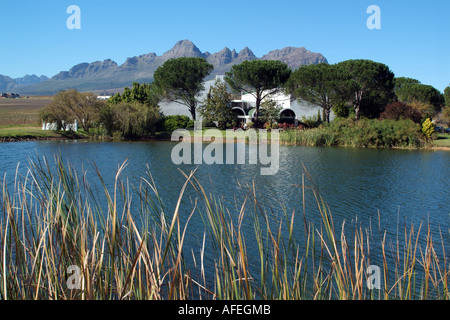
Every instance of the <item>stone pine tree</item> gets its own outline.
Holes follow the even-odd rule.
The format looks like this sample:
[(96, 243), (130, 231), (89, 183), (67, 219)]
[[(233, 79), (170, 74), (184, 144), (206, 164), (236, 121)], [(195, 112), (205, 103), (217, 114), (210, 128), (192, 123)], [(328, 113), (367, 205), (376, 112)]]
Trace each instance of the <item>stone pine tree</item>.
[(284, 63), (280, 61), (270, 60), (254, 60), (250, 61), (245, 61), (240, 64), (233, 66), (230, 71), (226, 73), (225, 81), (227, 82), (234, 92), (239, 93), (243, 92), (253, 95), (256, 100), (255, 122), (256, 126), (260, 126), (259, 115), (259, 111), (262, 101), (266, 98), (281, 91), (291, 74), (291, 69)]
[(187, 106), (191, 114), (192, 119), (196, 121), (196, 110), (198, 103), (198, 98), (201, 92), (204, 88), (204, 79), (211, 73), (214, 68), (211, 64), (207, 63), (205, 59), (194, 57), (183, 57), (181, 58), (171, 59), (167, 61), (154, 72), (154, 83), (161, 94), (162, 98), (174, 102)]
[(442, 107), (445, 103), (445, 99), (443, 94), (438, 90), (432, 86), (419, 83), (409, 83), (397, 88), (395, 92), (398, 100), (401, 102), (412, 104), (426, 117), (433, 116), (440, 112)]
[[(302, 66), (293, 72), (286, 86), (287, 92), (291, 94), (294, 98), (302, 99), (322, 108), (324, 116), (324, 121), (330, 122), (330, 114), (333, 106), (341, 102), (349, 99), (353, 90), (355, 90), (355, 83), (352, 79), (349, 73), (335, 65), (331, 65), (323, 63), (322, 64)], [(318, 118), (321, 116), (319, 112)]]
[(358, 60), (349, 60), (338, 63), (337, 66), (350, 73), (352, 78), (356, 84), (353, 94), (353, 102), (356, 120), (358, 120), (362, 114), (371, 117), (378, 117), (386, 105), (391, 102), (394, 97), (395, 76), (387, 65), (369, 60), (360, 59)]
[(443, 122), (446, 123), (447, 126), (450, 126), (450, 85), (444, 89), (444, 97), (445, 105), (442, 109), (442, 114)]
[(450, 107), (450, 85), (448, 86), (444, 89), (444, 99), (446, 107)]

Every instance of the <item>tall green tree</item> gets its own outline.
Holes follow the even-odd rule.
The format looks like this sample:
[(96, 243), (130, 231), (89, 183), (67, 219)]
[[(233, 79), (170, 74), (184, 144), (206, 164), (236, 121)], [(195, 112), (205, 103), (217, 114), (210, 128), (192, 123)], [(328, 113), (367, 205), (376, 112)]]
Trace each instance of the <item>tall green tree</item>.
[(435, 110), (435, 112), (439, 112), (441, 108), (444, 104), (444, 97), (439, 90), (436, 89), (432, 86), (419, 83), (409, 83), (397, 89), (395, 92), (399, 101), (407, 103), (410, 103), (415, 101), (427, 104), (433, 106)]
[(280, 113), (282, 109), (277, 102), (271, 99), (265, 99), (261, 104), (261, 118), (262, 122), (266, 123), (271, 127), (274, 122), (281, 120), (280, 117)]
[(199, 108), (199, 112), (203, 119), (209, 122), (217, 121), (219, 125), (218, 126), (223, 129), (226, 129), (227, 124), (232, 122), (234, 120), (235, 116), (231, 108), (230, 104), (232, 100), (232, 96), (227, 87), (226, 83), (218, 79), (213, 86), (211, 86), (208, 94), (206, 99), (203, 104)]
[(262, 101), (266, 98), (281, 91), (284, 85), (288, 80), (292, 71), (286, 64), (280, 61), (268, 60), (254, 60), (250, 61), (245, 61), (240, 64), (233, 66), (230, 71), (226, 73), (225, 81), (227, 82), (234, 92), (240, 93), (244, 92), (250, 94), (255, 97), (256, 101), (255, 123), (259, 127), (259, 111)]
[(444, 95), (445, 105), (448, 107), (450, 107), (450, 85), (448, 86), (444, 89)]
[(369, 60), (360, 59), (358, 60), (349, 60), (338, 63), (337, 66), (350, 73), (352, 78), (356, 84), (353, 94), (353, 102), (356, 119), (359, 119), (362, 114), (372, 117), (378, 117), (384, 107), (394, 99), (394, 87), (395, 83), (394, 78), (394, 74), (386, 65)]
[(204, 88), (204, 79), (211, 73), (214, 68), (211, 64), (207, 63), (205, 59), (194, 57), (183, 57), (181, 58), (171, 59), (167, 61), (154, 72), (154, 83), (156, 87), (165, 99), (182, 104), (188, 107), (191, 114), (192, 119), (196, 121), (196, 110), (198, 102), (198, 98), (201, 92)]
[(158, 88), (153, 83), (149, 84), (145, 83), (141, 84), (137, 82), (133, 82), (132, 88), (125, 87), (122, 94), (118, 93), (109, 99), (109, 102), (113, 103), (128, 102), (137, 102), (148, 105), (155, 106), (160, 102), (160, 92), (158, 92)]
[(347, 101), (355, 89), (356, 84), (352, 79), (351, 74), (336, 65), (331, 65), (323, 63), (322, 64), (302, 66), (293, 72), (286, 86), (288, 92), (295, 98), (302, 99), (319, 106), (323, 109), (325, 118), (324, 120), (330, 122), (330, 114), (333, 106), (343, 101)]
[(396, 77), (394, 80), (394, 91), (396, 91), (408, 85), (413, 84), (420, 84), (420, 81), (416, 79), (405, 77)]

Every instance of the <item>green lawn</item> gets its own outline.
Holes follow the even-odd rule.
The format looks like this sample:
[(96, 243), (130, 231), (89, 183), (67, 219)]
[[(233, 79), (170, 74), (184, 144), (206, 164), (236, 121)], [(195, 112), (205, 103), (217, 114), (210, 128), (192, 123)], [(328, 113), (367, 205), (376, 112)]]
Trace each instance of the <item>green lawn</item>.
[(49, 139), (68, 138), (66, 139), (75, 138), (86, 138), (87, 136), (80, 132), (75, 133), (71, 132), (44, 131), (41, 127), (23, 126), (0, 126), (0, 139), (4, 138), (19, 139)]
[(450, 135), (448, 134), (438, 134), (438, 139), (433, 141), (433, 145), (437, 147), (446, 147), (450, 148)]

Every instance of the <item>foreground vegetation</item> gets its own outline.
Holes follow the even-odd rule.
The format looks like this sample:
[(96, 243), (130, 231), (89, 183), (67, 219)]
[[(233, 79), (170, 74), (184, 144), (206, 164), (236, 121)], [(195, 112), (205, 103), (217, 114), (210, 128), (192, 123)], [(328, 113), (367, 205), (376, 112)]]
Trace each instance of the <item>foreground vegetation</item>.
[[(299, 189), (299, 201), (304, 205), (291, 213), (285, 210), (279, 215), (261, 206), (254, 186), (242, 187), (246, 198), (234, 207), (226, 207), (219, 196), (202, 186), (196, 178), (195, 172), (181, 173), (186, 178), (173, 211), (167, 209), (150, 173), (136, 185), (130, 186), (121, 176), (126, 163), (119, 167), (114, 181), (104, 181), (99, 170), (93, 185), (85, 173), (78, 173), (65, 161), (57, 157), (54, 164), (45, 160), (32, 161), (26, 176), (17, 175), (13, 185), (2, 184), (0, 214), (0, 300), (39, 299), (97, 299), (101, 300), (120, 299), (240, 299), (449, 299), (446, 241), (442, 235), (435, 237), (424, 224), (399, 227), (399, 234), (392, 236), (381, 229), (381, 225), (370, 227), (356, 225), (349, 230), (345, 224), (336, 225), (330, 210), (305, 171), (303, 182)], [(368, 290), (366, 268), (378, 263), (381, 273), (380, 290)], [(201, 217), (205, 234), (193, 231), (190, 221)], [(305, 201), (311, 194), (317, 208), (312, 212), (306, 212)], [(194, 234), (200, 237), (197, 248), (185, 247)], [(80, 269), (79, 281), (73, 277), (74, 265)], [(313, 215), (319, 216), (318, 226), (308, 219)], [(192, 206), (183, 205), (188, 193)], [(99, 184), (101, 191), (90, 186)], [(252, 228), (243, 227), (249, 221)]]

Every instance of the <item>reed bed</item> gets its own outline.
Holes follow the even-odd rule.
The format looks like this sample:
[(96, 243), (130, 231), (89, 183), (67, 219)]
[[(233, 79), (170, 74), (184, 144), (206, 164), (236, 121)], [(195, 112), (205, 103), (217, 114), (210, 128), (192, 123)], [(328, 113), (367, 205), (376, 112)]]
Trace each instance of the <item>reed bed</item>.
[(283, 130), (280, 134), (280, 142), (289, 145), (316, 146), (332, 146), (355, 147), (382, 148), (424, 148), (427, 144), (425, 138), (421, 131), (420, 125), (415, 123), (410, 120), (400, 120), (396, 121), (392, 120), (362, 119), (357, 122), (351, 119), (341, 119), (339, 118), (328, 124), (321, 125), (320, 127), (306, 130), (297, 130), (293, 129)]
[[(126, 300), (236, 299), (250, 300), (327, 299), (448, 299), (448, 264), (443, 233), (436, 239), (428, 227), (411, 225), (392, 239), (383, 229), (355, 225), (349, 230), (344, 223), (335, 226), (330, 209), (320, 195), (306, 169), (299, 189), (301, 208), (289, 212), (284, 208), (279, 215), (261, 205), (255, 186), (245, 186), (244, 200), (234, 208), (226, 207), (220, 196), (203, 187), (194, 172), (179, 172), (185, 176), (174, 210), (168, 210), (149, 172), (135, 187), (121, 177), (128, 163), (120, 164), (114, 181), (104, 181), (99, 168), (95, 169), (97, 176), (92, 177), (100, 188), (93, 187), (85, 171), (79, 173), (61, 157), (55, 157), (54, 164), (45, 159), (31, 161), (26, 174), (22, 175), (17, 171), (13, 185), (9, 187), (5, 178), (2, 184), (0, 227), (0, 298), (4, 300)], [(190, 223), (194, 219), (201, 219), (205, 231), (200, 235), (201, 243), (198, 248), (187, 247), (186, 243), (193, 234)], [(381, 272), (380, 289), (370, 289), (368, 267), (378, 263)], [(310, 221), (305, 202), (309, 194), (315, 201), (318, 224)], [(188, 189), (192, 205), (188, 208), (183, 206)]]

